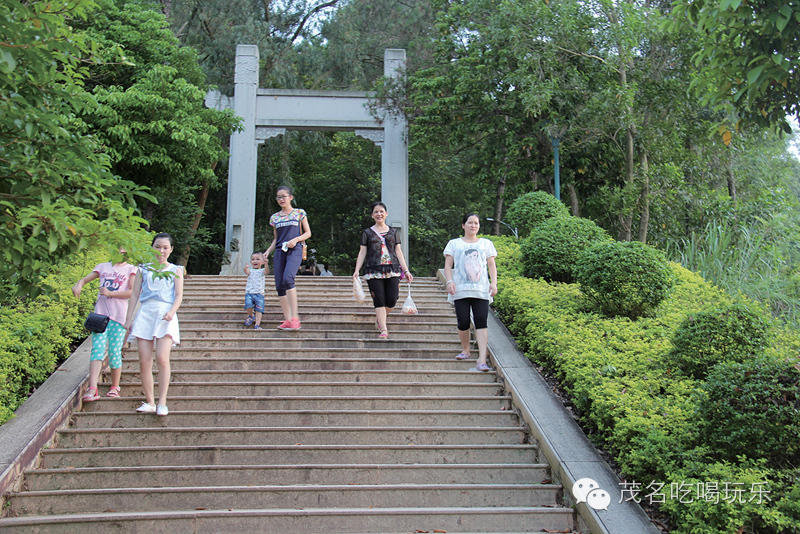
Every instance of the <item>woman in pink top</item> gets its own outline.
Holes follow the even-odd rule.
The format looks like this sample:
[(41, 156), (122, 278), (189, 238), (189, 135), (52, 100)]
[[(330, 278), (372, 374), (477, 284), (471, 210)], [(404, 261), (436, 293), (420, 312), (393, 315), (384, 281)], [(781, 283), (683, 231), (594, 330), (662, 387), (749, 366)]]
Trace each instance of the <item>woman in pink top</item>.
[[(92, 348), (90, 360), (89, 385), (82, 399), (87, 402), (94, 401), (100, 398), (98, 391), (98, 380), (103, 361), (107, 353), (112, 377), (112, 386), (105, 395), (109, 397), (118, 397), (120, 392), (119, 384), (121, 375), (122, 349), (126, 334), (124, 326), (128, 305), (128, 300), (131, 294), (136, 271), (136, 267), (123, 261), (114, 263), (108, 262), (99, 264), (87, 275), (76, 283), (72, 288), (73, 294), (78, 298), (85, 284), (95, 279), (100, 279), (100, 286), (94, 312), (108, 316), (109, 320), (106, 330), (102, 333), (92, 333)], [(120, 252), (124, 257), (125, 251), (121, 249)]]

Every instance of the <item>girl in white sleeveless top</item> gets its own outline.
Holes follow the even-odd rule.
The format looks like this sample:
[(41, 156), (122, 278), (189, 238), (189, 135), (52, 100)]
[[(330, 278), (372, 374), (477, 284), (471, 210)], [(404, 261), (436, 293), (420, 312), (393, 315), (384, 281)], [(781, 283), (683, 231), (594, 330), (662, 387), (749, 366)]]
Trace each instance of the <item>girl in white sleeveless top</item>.
[[(161, 416), (168, 415), (167, 400), (167, 393), (171, 376), (169, 359), (172, 346), (180, 342), (179, 324), (176, 313), (182, 302), (184, 273), (182, 267), (169, 263), (168, 259), (174, 247), (170, 234), (162, 233), (154, 237), (153, 246), (157, 253), (158, 263), (141, 266), (136, 281), (128, 308), (128, 316), (125, 327), (130, 330), (130, 336), (137, 339), (142, 386), (146, 399), (136, 411), (142, 413), (155, 413)], [(158, 405), (154, 401), (152, 367), (154, 349), (159, 369)], [(140, 308), (132, 322), (131, 317), (137, 301), (141, 303)], [(155, 271), (172, 273), (170, 276), (154, 276)]]

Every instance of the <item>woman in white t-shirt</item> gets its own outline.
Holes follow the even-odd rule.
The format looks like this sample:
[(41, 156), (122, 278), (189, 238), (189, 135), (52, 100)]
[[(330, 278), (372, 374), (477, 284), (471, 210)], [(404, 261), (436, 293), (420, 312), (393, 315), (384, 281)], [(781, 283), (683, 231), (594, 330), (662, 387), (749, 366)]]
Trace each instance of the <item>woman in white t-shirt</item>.
[(460, 360), (468, 359), (470, 354), (470, 311), (475, 327), (475, 335), (478, 346), (478, 356), (476, 368), (481, 371), (489, 371), (487, 360), (488, 333), (487, 324), (489, 305), (497, 291), (496, 249), (490, 240), (477, 237), (480, 227), (480, 220), (478, 214), (470, 213), (464, 217), (462, 227), (464, 231), (464, 236), (449, 241), (444, 251), (445, 259), (444, 273), (447, 281), (448, 301), (454, 304), (457, 317), (459, 337), (463, 351), (455, 357)]

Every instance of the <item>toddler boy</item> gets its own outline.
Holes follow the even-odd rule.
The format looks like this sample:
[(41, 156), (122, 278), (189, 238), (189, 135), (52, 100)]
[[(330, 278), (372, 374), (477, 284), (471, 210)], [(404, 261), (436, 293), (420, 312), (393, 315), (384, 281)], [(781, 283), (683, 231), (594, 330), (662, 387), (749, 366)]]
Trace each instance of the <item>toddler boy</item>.
[(243, 324), (247, 327), (252, 325), (255, 330), (262, 330), (261, 325), (262, 315), (264, 311), (264, 296), (266, 267), (265, 269), (262, 253), (253, 253), (250, 260), (250, 264), (244, 267), (244, 271), (247, 276), (247, 281), (245, 291), (245, 301), (244, 308), (248, 315)]

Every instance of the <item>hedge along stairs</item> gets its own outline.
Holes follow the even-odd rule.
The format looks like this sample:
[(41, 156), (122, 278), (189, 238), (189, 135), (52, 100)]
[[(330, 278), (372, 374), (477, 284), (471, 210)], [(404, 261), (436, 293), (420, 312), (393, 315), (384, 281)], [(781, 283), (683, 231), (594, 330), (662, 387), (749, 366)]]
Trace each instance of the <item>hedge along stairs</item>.
[(416, 279), (413, 294), (421, 315), (390, 315), (390, 340), (378, 340), (371, 305), (353, 301), (350, 277), (297, 277), (303, 330), (285, 333), (274, 329), (282, 318), (269, 280), (262, 332), (242, 326), (243, 277), (192, 276), (187, 280), (184, 303), (179, 313), (183, 343), (173, 350), (168, 417), (134, 413), (141, 399), (136, 350), (127, 351), (123, 370), (122, 397), (88, 403), (56, 437), (53, 446), (42, 451), (38, 468), (25, 472), (20, 491), (8, 495), (1, 532), (71, 532), (81, 530), (107, 532), (473, 532), (571, 532), (574, 528), (574, 509), (561, 505), (562, 487), (554, 483), (495, 373), (475, 372), (473, 362), (453, 359), (459, 350), (454, 315), (442, 289), (433, 279)]

